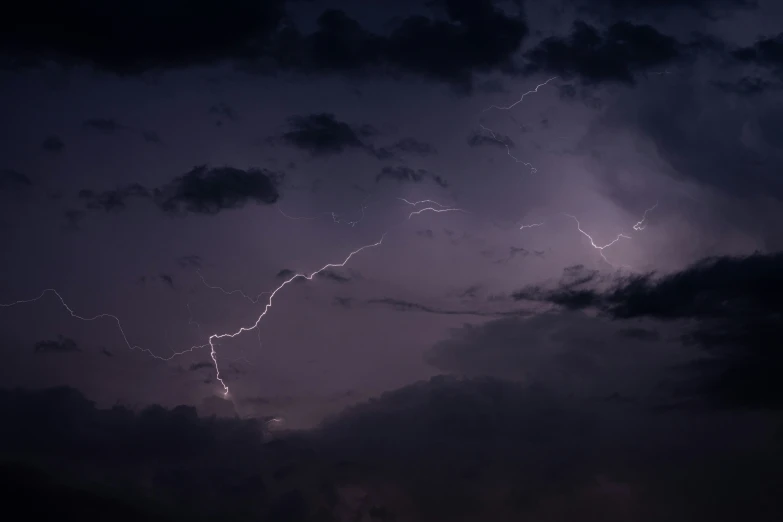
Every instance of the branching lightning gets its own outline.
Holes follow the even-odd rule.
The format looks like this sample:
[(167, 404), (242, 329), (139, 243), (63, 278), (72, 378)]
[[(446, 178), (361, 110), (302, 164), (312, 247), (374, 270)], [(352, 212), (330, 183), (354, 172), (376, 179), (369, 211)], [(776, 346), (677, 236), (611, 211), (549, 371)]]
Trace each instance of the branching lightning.
[(653, 210), (658, 207), (658, 202), (656, 201), (655, 205), (645, 210), (642, 219), (632, 226), (635, 231), (641, 231), (645, 229), (647, 225), (646, 222), (647, 214)]
[(578, 231), (582, 234), (589, 239), (592, 247), (598, 250), (600, 254), (604, 261), (613, 266), (607, 259), (603, 251), (607, 248), (613, 245), (622, 239), (631, 239), (631, 237), (621, 233), (617, 235), (615, 239), (609, 243), (602, 246), (596, 244), (592, 236), (583, 230), (579, 221), (575, 216), (568, 214), (563, 214), (571, 218), (576, 222)]
[[(493, 140), (505, 146), (508, 156), (512, 158), (515, 162), (520, 163), (529, 168), (531, 174), (535, 174), (537, 170), (532, 164), (516, 157), (511, 152), (510, 145), (505, 141), (500, 139), (493, 130), (485, 126), (479, 121), (480, 128), (489, 134)], [(492, 109), (501, 110), (510, 110), (523, 101), (525, 97), (530, 94), (537, 93), (538, 89), (546, 85), (557, 78), (557, 76), (555, 76), (538, 85), (533, 89), (522, 94), (518, 100), (512, 104), (504, 107), (495, 105), (485, 108), (482, 112), (482, 114)]]

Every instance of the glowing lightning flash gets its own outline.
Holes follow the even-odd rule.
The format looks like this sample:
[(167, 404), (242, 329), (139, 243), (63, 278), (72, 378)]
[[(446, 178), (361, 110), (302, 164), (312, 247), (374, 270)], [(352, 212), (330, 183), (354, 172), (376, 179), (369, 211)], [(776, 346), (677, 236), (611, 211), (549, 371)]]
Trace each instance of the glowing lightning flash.
[(565, 214), (566, 216), (571, 218), (577, 223), (577, 227), (578, 231), (588, 238), (592, 246), (599, 251), (600, 254), (604, 261), (613, 266), (606, 258), (603, 251), (607, 248), (613, 245), (622, 239), (631, 239), (631, 237), (624, 234), (618, 234), (616, 238), (608, 244), (601, 246), (597, 245), (592, 237), (586, 232), (581, 228), (581, 224), (575, 216), (569, 214)]

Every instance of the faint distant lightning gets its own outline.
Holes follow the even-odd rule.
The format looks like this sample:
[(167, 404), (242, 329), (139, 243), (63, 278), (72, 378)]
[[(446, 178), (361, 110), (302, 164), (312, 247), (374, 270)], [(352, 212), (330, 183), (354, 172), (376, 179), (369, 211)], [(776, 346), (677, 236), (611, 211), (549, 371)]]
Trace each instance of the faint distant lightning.
[(66, 310), (72, 317), (84, 321), (92, 321), (103, 318), (110, 318), (115, 322), (127, 347), (132, 350), (137, 350), (147, 354), (156, 359), (164, 361), (168, 361), (176, 357), (193, 351), (197, 349), (206, 348), (207, 344), (193, 346), (185, 350), (178, 352), (173, 352), (171, 356), (165, 357), (157, 355), (148, 349), (135, 345), (131, 344), (126, 334), (118, 317), (114, 315), (106, 313), (102, 313), (91, 317), (86, 317), (76, 314), (72, 308), (67, 304), (62, 296), (58, 293), (56, 289), (50, 288), (42, 291), (39, 296), (31, 299), (17, 301), (10, 303), (0, 303), (0, 307), (12, 307), (18, 305), (36, 302), (43, 298), (46, 294), (51, 293), (55, 295)]
[(286, 213), (280, 208), (279, 204), (277, 205), (275, 205), (275, 206), (279, 213), (288, 219), (297, 221), (300, 220), (313, 220), (317, 218), (313, 217), (307, 217), (291, 216)]
[(633, 225), (633, 229), (637, 231), (641, 231), (645, 229), (647, 225), (646, 222), (647, 214), (653, 210), (658, 206), (658, 202), (656, 201), (655, 205), (645, 210), (642, 219)]
[[(493, 130), (485, 126), (479, 121), (479, 125), (481, 129), (489, 133), (492, 139), (506, 147), (508, 156), (512, 158), (515, 162), (520, 163), (529, 168), (531, 174), (535, 174), (537, 170), (532, 164), (516, 157), (511, 152), (510, 145), (506, 141), (499, 139)], [(482, 114), (492, 109), (501, 110), (510, 110), (523, 101), (526, 96), (530, 94), (537, 93), (540, 88), (557, 78), (557, 76), (555, 76), (538, 85), (533, 89), (522, 94), (518, 100), (509, 106), (502, 106), (492, 105), (482, 110)]]
[(426, 211), (429, 211), (437, 213), (452, 212), (458, 211), (456, 212), (470, 213), (462, 209), (453, 207), (449, 207), (433, 200), (428, 199), (412, 202), (404, 198), (396, 198), (411, 206), (417, 207), (419, 204), (431, 203), (440, 208), (431, 207), (432, 206), (419, 209), (411, 212), (407, 219), (409, 219), (415, 215), (418, 215)]
[(486, 112), (492, 109), (503, 110), (509, 110), (513, 108), (517, 105), (522, 102), (527, 95), (532, 94), (538, 92), (538, 89), (546, 85), (550, 82), (559, 77), (555, 76), (538, 85), (532, 90), (523, 93), (517, 101), (509, 106), (503, 107), (495, 105), (485, 108), (482, 112)]
[(442, 208), (447, 207), (447, 206), (440, 203), (436, 201), (429, 199), (421, 200), (413, 202), (410, 201), (404, 198), (399, 197), (395, 199), (397, 199), (404, 202), (409, 205), (414, 206), (414, 207), (420, 204), (429, 203), (431, 203), (438, 206)]
[(608, 244), (601, 246), (597, 245), (591, 235), (590, 235), (582, 229), (579, 220), (575, 216), (568, 214), (563, 214), (568, 217), (572, 218), (577, 224), (578, 231), (588, 238), (593, 248), (597, 249), (604, 261), (613, 266), (606, 258), (603, 251), (607, 248), (613, 245), (622, 239), (631, 239), (631, 237), (624, 234), (618, 234), (616, 238)]
[(254, 304), (258, 303), (260, 299), (263, 295), (268, 295), (272, 292), (267, 291), (259, 293), (255, 298), (250, 296), (245, 293), (240, 289), (228, 291), (221, 287), (208, 284), (199, 270), (196, 270), (202, 282), (207, 288), (221, 291), (223, 293), (226, 295), (231, 295), (238, 294), (249, 301)]
[(519, 227), (520, 230), (528, 228), (532, 228), (542, 226), (544, 225), (544, 222), (540, 222), (542, 223), (535, 223), (526, 225), (524, 224)]

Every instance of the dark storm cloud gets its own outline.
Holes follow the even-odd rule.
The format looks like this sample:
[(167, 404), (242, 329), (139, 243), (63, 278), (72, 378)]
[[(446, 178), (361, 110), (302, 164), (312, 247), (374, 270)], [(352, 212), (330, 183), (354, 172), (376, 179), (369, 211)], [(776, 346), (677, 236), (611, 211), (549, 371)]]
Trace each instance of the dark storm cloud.
[(376, 183), (386, 179), (393, 180), (401, 183), (405, 182), (414, 183), (420, 183), (430, 179), (442, 188), (447, 188), (449, 183), (440, 176), (432, 173), (424, 169), (415, 169), (405, 166), (399, 166), (391, 167), (387, 166), (382, 169), (380, 173), (376, 176)]
[(77, 344), (74, 340), (59, 334), (57, 340), (44, 340), (36, 342), (34, 346), (34, 351), (37, 353), (69, 353), (81, 351)]
[(251, 168), (246, 170), (230, 167), (211, 167), (200, 165), (162, 187), (155, 189), (154, 194), (155, 201), (165, 213), (191, 213), (212, 215), (228, 209), (240, 208), (251, 202), (262, 204), (274, 204), (279, 198), (278, 186), (282, 178), (282, 174), (264, 169)]
[(46, 61), (55, 61), (67, 66), (84, 64), (120, 75), (138, 74), (149, 70), (177, 68), (212, 64), (227, 60), (258, 57), (263, 51), (265, 42), (284, 17), (283, 0), (228, 0), (224, 2), (201, 1), (187, 4), (187, 16), (182, 16), (182, 2), (143, 0), (116, 6), (109, 10), (101, 0), (78, 1), (37, 0), (18, 6), (13, 17), (5, 17), (0, 24), (0, 64), (7, 68), (20, 68), (43, 65)]
[(640, 340), (647, 341), (656, 341), (660, 339), (660, 335), (657, 331), (641, 328), (627, 328), (619, 331), (618, 334), (623, 337)]
[(645, 318), (666, 321), (680, 321), (687, 327), (682, 341), (702, 347), (706, 354), (704, 358), (693, 363), (691, 367), (701, 378), (696, 391), (725, 406), (783, 409), (783, 386), (779, 377), (783, 369), (783, 351), (778, 347), (782, 332), (783, 302), (780, 298), (783, 289), (783, 253), (735, 257), (707, 258), (681, 271), (659, 277), (653, 273), (622, 278), (611, 283), (607, 289), (599, 289), (595, 278), (587, 274), (573, 284), (561, 284), (553, 289), (532, 288), (515, 293), (515, 299), (542, 299), (569, 309), (594, 308), (615, 319), (626, 320)]
[(54, 153), (58, 153), (64, 151), (65, 145), (61, 138), (55, 135), (46, 137), (41, 145), (44, 150), (48, 152)]
[(172, 276), (168, 274), (159, 274), (159, 279), (168, 286), (173, 289), (174, 289), (174, 280)]
[(114, 357), (114, 354), (106, 348), (104, 347), (102, 347), (99, 349), (99, 353), (107, 357)]
[(31, 187), (33, 183), (28, 176), (18, 171), (11, 169), (0, 169), (0, 190), (15, 191)]
[(464, 86), (470, 85), (474, 71), (513, 70), (512, 57), (529, 31), (522, 19), (508, 16), (494, 6), (492, 0), (447, 0), (444, 5), (448, 20), (433, 19), (422, 16), (413, 16), (402, 19), (387, 37), (371, 33), (341, 10), (327, 10), (317, 19), (318, 27), (314, 33), (302, 36), (295, 28), (284, 30), (279, 37), (275, 51), (277, 62), (281, 68), (317, 73), (336, 72), (354, 73), (365, 72), (369, 69), (398, 71)]
[(470, 147), (492, 146), (504, 148), (514, 148), (515, 144), (510, 137), (499, 133), (494, 133), (494, 136), (475, 131), (468, 137), (467, 142)]
[(741, 62), (750, 63), (767, 68), (779, 75), (783, 76), (783, 32), (773, 37), (767, 37), (759, 39), (752, 45), (744, 48), (738, 49), (733, 52), (733, 56)]
[(283, 0), (200, 2), (188, 7), (188, 17), (181, 16), (179, 2), (136, 2), (108, 12), (98, 0), (80, 3), (39, 0), (21, 7), (17, 14), (0, 24), (0, 66), (17, 70), (54, 61), (67, 66), (86, 64), (98, 69), (122, 75), (140, 74), (148, 71), (233, 62), (247, 71), (270, 72), (279, 69), (317, 73), (349, 73), (390, 70), (463, 85), (469, 85), (473, 72), (512, 69), (512, 57), (528, 32), (524, 22), (497, 9), (490, 0), (448, 0), (443, 5), (447, 20), (413, 16), (402, 19), (389, 35), (373, 34), (340, 10), (328, 9), (319, 16), (315, 32), (303, 35), (286, 16)]
[[(30, 462), (70, 482), (90, 485), (89, 477), (100, 476), (101, 491), (85, 486), (64, 505), (57, 505), (59, 517), (67, 506), (105, 506), (106, 491), (113, 493), (105, 519), (132, 513), (121, 500), (143, 512), (135, 519), (156, 520), (154, 508), (163, 504), (183, 519), (207, 518), (274, 520), (426, 520), (436, 522), (460, 519), (525, 520), (582, 520), (623, 521), (690, 520), (701, 517), (716, 521), (733, 520), (750, 505), (764, 504), (770, 513), (779, 514), (780, 499), (772, 485), (780, 481), (780, 458), (765, 439), (753, 438), (753, 451), (736, 449), (736, 422), (707, 422), (675, 412), (653, 415), (629, 412), (626, 400), (579, 401), (550, 389), (488, 378), (472, 379), (437, 377), (392, 391), (343, 411), (312, 431), (266, 436), (262, 420), (238, 420), (229, 401), (210, 396), (203, 409), (230, 416), (198, 417), (196, 408), (179, 406), (170, 410), (154, 405), (136, 412), (120, 405), (101, 410), (73, 389), (58, 388), (41, 391), (0, 390), (0, 445), (21, 464)], [(51, 487), (17, 468), (7, 487), (24, 485), (25, 495), (47, 500)], [(129, 495), (152, 483), (146, 494)], [(753, 429), (752, 419), (743, 420), (744, 429)]]
[(578, 21), (574, 23), (571, 35), (566, 38), (556, 37), (548, 37), (533, 48), (525, 52), (525, 56), (528, 61), (527, 70), (532, 73), (543, 72), (559, 75), (566, 79), (576, 76), (586, 83), (613, 82), (633, 84), (636, 73), (662, 67), (675, 61), (683, 56), (682, 46), (673, 38), (660, 33), (649, 25), (638, 25), (628, 22), (619, 22), (602, 31), (582, 21)]
[(294, 116), (288, 119), (290, 130), (277, 137), (270, 138), (272, 142), (279, 140), (289, 145), (300, 149), (309, 152), (311, 156), (324, 156), (338, 154), (350, 149), (365, 150), (372, 153), (372, 146), (362, 141), (376, 132), (368, 125), (354, 126), (336, 119), (335, 115), (328, 113), (320, 113), (303, 116)]
[(738, 9), (755, 9), (758, 5), (758, 0), (580, 0), (576, 2), (587, 12), (610, 13), (621, 15), (626, 15), (635, 13), (654, 12), (675, 15), (679, 14), (682, 8), (695, 11), (704, 16), (711, 17), (718, 13), (731, 12)]
[(97, 131), (106, 134), (113, 134), (119, 131), (128, 129), (127, 127), (121, 124), (114, 119), (108, 118), (92, 118), (84, 121), (84, 127), (88, 129)]
[(203, 369), (214, 369), (214, 362), (202, 361), (201, 362), (195, 363), (190, 365), (189, 370), (192, 371), (197, 371)]
[(145, 187), (138, 184), (132, 184), (125, 187), (101, 192), (96, 192), (88, 189), (84, 189), (79, 192), (78, 197), (84, 202), (85, 208), (92, 210), (102, 210), (108, 212), (113, 211), (124, 210), (129, 200), (136, 199), (149, 199), (151, 195), (150, 191)]

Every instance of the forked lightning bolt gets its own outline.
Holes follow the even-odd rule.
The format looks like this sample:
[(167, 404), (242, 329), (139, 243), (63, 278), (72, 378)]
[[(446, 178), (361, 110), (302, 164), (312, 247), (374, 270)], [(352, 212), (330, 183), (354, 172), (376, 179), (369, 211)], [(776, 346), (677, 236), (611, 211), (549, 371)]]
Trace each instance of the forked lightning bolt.
[(330, 263), (309, 274), (297, 273), (286, 280), (271, 292), (263, 310), (252, 325), (241, 327), (233, 332), (210, 335), (207, 344), (194, 346), (180, 352), (175, 352), (167, 357), (158, 356), (151, 351), (131, 344), (118, 317), (112, 314), (104, 313), (90, 317), (86, 317), (76, 314), (55, 289), (46, 289), (38, 297), (27, 300), (22, 300), (6, 304), (0, 304), (1, 307), (9, 307), (38, 301), (48, 293), (53, 293), (72, 317), (85, 321), (91, 321), (102, 318), (110, 318), (114, 320), (127, 346), (132, 350), (139, 350), (159, 360), (168, 361), (175, 357), (201, 348), (210, 347), (210, 355), (216, 371), (216, 377), (224, 390), (224, 395), (228, 395), (229, 389), (221, 376), (215, 346), (217, 340), (236, 337), (243, 333), (256, 329), (271, 308), (274, 297), (287, 285), (300, 278), (311, 280), (318, 274), (330, 268), (337, 268), (345, 266), (354, 256), (365, 250), (376, 247), (381, 245), (386, 234), (382, 234), (380, 241), (363, 246), (353, 251), (339, 263)]
[(606, 263), (611, 264), (605, 256), (603, 250), (613, 245), (622, 239), (631, 239), (631, 237), (624, 234), (618, 234), (616, 238), (608, 244), (601, 246), (597, 245), (592, 237), (586, 232), (582, 229), (579, 220), (575, 216), (568, 214), (563, 214), (566, 216), (572, 218), (576, 222), (578, 231), (588, 238), (592, 246), (599, 251), (599, 253)]
[(540, 222), (542, 223), (536, 223), (524, 225), (526, 224), (524, 224), (519, 227), (520, 230), (528, 228), (532, 228), (542, 226), (544, 225), (544, 222)]

